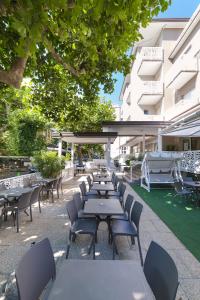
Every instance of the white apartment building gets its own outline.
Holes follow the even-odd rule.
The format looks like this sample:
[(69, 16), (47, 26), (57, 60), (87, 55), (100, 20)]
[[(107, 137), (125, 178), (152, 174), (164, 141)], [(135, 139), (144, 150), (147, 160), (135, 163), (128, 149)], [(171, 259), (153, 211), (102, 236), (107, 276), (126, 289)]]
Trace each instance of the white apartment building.
[[(155, 19), (148, 27), (141, 30), (143, 38), (135, 44), (132, 50), (134, 57), (129, 74), (125, 77), (121, 91), (120, 98), (122, 102), (121, 109), (121, 120), (126, 121), (144, 121), (147, 126), (151, 126), (151, 121), (166, 121), (170, 124), (167, 129), (161, 130), (162, 140), (162, 150), (200, 150), (200, 140), (199, 136), (194, 134), (194, 125), (188, 125), (191, 121), (198, 120), (198, 112), (200, 112), (200, 74), (199, 70), (200, 46), (200, 5), (190, 19), (183, 18), (167, 19)], [(120, 154), (125, 147), (128, 154), (130, 153), (136, 156), (141, 152), (157, 150), (157, 146), (158, 136), (138, 135), (125, 138), (117, 138), (113, 146)], [(189, 134), (183, 131), (175, 132), (174, 130), (187, 123), (187, 127), (193, 128), (193, 133)], [(198, 128), (196, 127), (196, 133)]]

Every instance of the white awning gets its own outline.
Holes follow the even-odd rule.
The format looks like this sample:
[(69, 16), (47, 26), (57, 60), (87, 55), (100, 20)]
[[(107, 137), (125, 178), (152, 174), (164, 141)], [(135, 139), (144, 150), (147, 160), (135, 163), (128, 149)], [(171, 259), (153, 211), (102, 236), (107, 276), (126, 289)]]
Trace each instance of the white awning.
[(167, 132), (167, 131), (162, 133), (162, 136), (166, 136), (183, 137), (200, 137), (200, 120), (197, 120), (190, 123), (182, 125), (182, 126), (180, 125), (176, 128), (174, 128)]
[(107, 132), (109, 133), (101, 132), (82, 132), (78, 133), (66, 132), (52, 132), (52, 138), (62, 138), (62, 140), (69, 143), (80, 144), (107, 144), (109, 140), (112, 144), (115, 140), (117, 136), (117, 133), (115, 132)]

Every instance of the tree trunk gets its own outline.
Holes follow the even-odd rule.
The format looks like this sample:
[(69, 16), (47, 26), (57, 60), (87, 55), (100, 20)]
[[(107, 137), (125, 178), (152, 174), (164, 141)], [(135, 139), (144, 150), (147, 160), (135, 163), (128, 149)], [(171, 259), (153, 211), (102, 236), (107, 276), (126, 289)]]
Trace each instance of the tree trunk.
[(6, 71), (7, 70), (0, 70), (0, 82), (4, 83), (15, 88), (20, 88), (22, 80), (23, 80), (24, 71), (25, 69), (28, 57), (28, 56), (23, 58), (19, 57), (18, 57), (12, 66), (10, 70)]

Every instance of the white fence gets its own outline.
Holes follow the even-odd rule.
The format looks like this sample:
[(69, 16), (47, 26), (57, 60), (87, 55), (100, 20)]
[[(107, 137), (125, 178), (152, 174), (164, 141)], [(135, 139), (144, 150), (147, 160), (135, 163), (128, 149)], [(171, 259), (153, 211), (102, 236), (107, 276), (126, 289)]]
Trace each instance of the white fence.
[(182, 152), (183, 158), (180, 162), (180, 170), (185, 172), (189, 172), (197, 174), (200, 174), (200, 150), (195, 150), (197, 151), (186, 151)]

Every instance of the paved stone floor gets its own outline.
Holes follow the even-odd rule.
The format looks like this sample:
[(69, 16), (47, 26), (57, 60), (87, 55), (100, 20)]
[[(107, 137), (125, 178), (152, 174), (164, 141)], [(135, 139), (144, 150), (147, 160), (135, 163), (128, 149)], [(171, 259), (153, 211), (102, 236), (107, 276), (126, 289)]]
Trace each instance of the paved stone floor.
[[(55, 258), (63, 257), (66, 249), (66, 243), (69, 226), (69, 221), (67, 216), (65, 207), (66, 201), (70, 200), (74, 192), (79, 191), (78, 184), (87, 178), (84, 176), (80, 176), (68, 181), (64, 185), (64, 195), (59, 199), (55, 199), (54, 204), (47, 200), (42, 202), (42, 213), (40, 214), (36, 205), (33, 210), (33, 222), (30, 222), (28, 217), (22, 214), (20, 221), (20, 232), (16, 234), (16, 228), (13, 227), (11, 221), (3, 222), (0, 231), (0, 293), (4, 290), (6, 281), (14, 271), (20, 259), (30, 246), (33, 241), (38, 241), (45, 237), (49, 238), (54, 252)], [(143, 203), (144, 207), (141, 219), (140, 233), (143, 256), (144, 257), (151, 241), (154, 240), (166, 249), (173, 258), (178, 268), (180, 284), (177, 295), (177, 299), (200, 300), (200, 264), (168, 228), (142, 200), (131, 188), (127, 183), (126, 193), (132, 193), (136, 199)], [(103, 222), (99, 225), (98, 236), (98, 242), (96, 246), (96, 255), (97, 259), (112, 259), (112, 247), (108, 244), (107, 225)], [(115, 259), (129, 259), (139, 261), (139, 256), (137, 244), (132, 246), (126, 237), (122, 237), (117, 240), (119, 255)], [(70, 252), (69, 259), (77, 258), (84, 259), (92, 259), (87, 254), (87, 247), (90, 239), (85, 236), (80, 236), (72, 246)], [(0, 300), (5, 299), (4, 296), (0, 296)], [(11, 297), (6, 299), (17, 299)]]

